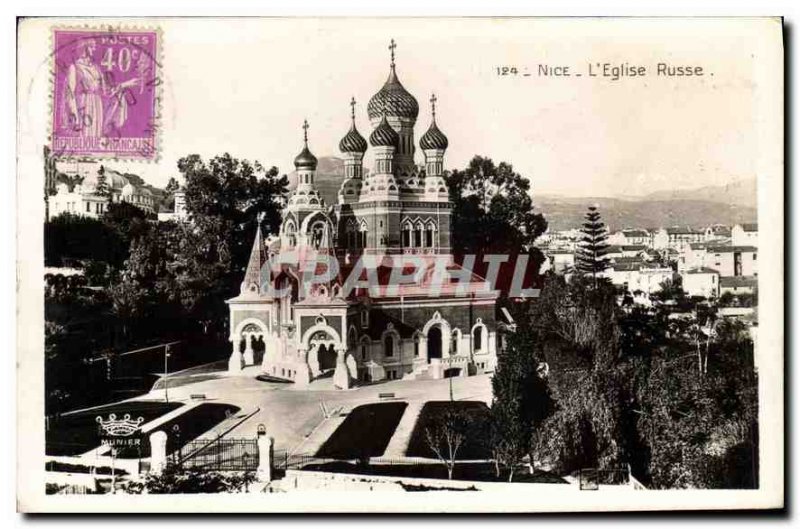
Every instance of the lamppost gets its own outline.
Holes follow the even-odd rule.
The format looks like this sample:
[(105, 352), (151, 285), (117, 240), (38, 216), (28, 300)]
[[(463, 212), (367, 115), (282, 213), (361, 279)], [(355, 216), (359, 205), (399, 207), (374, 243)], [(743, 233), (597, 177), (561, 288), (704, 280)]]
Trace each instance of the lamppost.
[(168, 397), (168, 359), (170, 355), (170, 345), (165, 345), (164, 364), (164, 382), (165, 402), (167, 403), (169, 402)]

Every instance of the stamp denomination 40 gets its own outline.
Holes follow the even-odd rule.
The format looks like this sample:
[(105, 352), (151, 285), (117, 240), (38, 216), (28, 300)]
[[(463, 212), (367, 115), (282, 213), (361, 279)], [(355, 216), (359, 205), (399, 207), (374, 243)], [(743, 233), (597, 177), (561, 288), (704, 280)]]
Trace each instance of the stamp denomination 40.
[(119, 158), (152, 161), (158, 157), (158, 134), (160, 69), (159, 58), (160, 33), (155, 30), (82, 29), (53, 29), (54, 59), (51, 149), (56, 156), (68, 157)]

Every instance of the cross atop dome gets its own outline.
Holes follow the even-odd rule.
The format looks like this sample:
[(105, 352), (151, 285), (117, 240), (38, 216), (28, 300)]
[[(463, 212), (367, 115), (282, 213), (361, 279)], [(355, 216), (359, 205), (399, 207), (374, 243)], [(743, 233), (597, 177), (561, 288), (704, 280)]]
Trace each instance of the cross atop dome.
[(420, 139), (420, 147), (424, 150), (429, 150), (434, 149), (444, 151), (448, 146), (449, 142), (447, 138), (444, 134), (438, 127), (436, 123), (436, 103), (438, 99), (435, 94), (432, 94), (430, 98), (432, 119), (431, 124), (425, 134)]
[(317, 163), (317, 159), (310, 151), (308, 147), (308, 133), (307, 133), (309, 126), (307, 120), (305, 118), (302, 126), (303, 130), (304, 147), (300, 154), (295, 158), (294, 163), (297, 170), (303, 169), (312, 171), (316, 169)]
[(390, 54), (390, 70), (389, 75), (383, 87), (370, 100), (367, 107), (368, 115), (375, 127), (384, 115), (389, 119), (398, 118), (414, 120), (418, 117), (419, 108), (416, 100), (403, 86), (397, 77), (395, 65), (395, 50), (397, 45), (393, 37), (388, 47)]
[(391, 60), (390, 64), (393, 69), (395, 66), (395, 50), (397, 46), (396, 43), (392, 37), (389, 47), (390, 52)]
[(354, 97), (351, 97), (350, 105), (351, 107), (351, 126), (349, 131), (342, 139), (339, 144), (340, 150), (344, 153), (359, 153), (363, 154), (368, 148), (366, 141), (359, 133), (356, 128), (355, 119), (355, 109), (356, 101)]

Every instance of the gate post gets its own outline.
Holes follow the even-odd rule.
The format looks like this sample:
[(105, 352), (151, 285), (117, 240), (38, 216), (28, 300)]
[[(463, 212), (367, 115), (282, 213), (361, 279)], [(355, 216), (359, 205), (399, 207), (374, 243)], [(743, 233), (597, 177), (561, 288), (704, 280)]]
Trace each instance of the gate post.
[(259, 457), (259, 462), (257, 470), (257, 477), (260, 482), (271, 482), (273, 451), (273, 438), (267, 435), (264, 426), (259, 424), (257, 442)]
[(162, 431), (156, 431), (149, 436), (151, 450), (150, 465), (150, 472), (154, 474), (161, 474), (166, 467), (167, 461), (167, 434)]

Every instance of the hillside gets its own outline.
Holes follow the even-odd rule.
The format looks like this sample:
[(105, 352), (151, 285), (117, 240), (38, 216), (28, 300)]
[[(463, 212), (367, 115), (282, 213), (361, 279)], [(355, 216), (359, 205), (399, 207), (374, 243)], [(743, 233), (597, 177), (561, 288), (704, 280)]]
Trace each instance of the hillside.
[[(338, 199), (338, 191), (343, 180), (344, 172), (344, 165), (342, 159), (335, 157), (319, 157), (318, 164), (314, 179), (315, 185), (327, 205), (329, 206), (337, 203)], [(293, 190), (297, 184), (297, 171), (293, 171), (287, 175), (289, 181), (288, 190)]]
[(653, 229), (670, 226), (683, 226), (704, 227), (717, 223), (730, 225), (745, 222), (757, 222), (757, 209), (753, 207), (723, 203), (718, 201), (689, 199), (623, 199), (603, 197), (572, 198), (541, 196), (534, 198), (537, 210), (541, 211), (547, 220), (551, 230), (562, 230), (581, 226), (587, 206), (594, 204), (598, 204), (604, 222), (613, 230), (634, 227)]
[(655, 192), (641, 197), (635, 197), (639, 200), (700, 200), (753, 208), (757, 208), (757, 180), (754, 178), (737, 180), (728, 184), (719, 186), (708, 186), (686, 190), (672, 190)]
[[(604, 220), (613, 230), (630, 227), (655, 228), (678, 225), (703, 227), (713, 224), (731, 224), (757, 221), (755, 179), (738, 181), (726, 186), (711, 186), (695, 189), (658, 192), (639, 197), (616, 198), (602, 197), (585, 197), (534, 196), (534, 202), (538, 210), (544, 213), (552, 229), (559, 230), (580, 226), (588, 205), (598, 203)], [(335, 157), (319, 157), (314, 183), (327, 204), (331, 205), (337, 203), (337, 193), (343, 179), (344, 172), (342, 159)], [(297, 176), (295, 171), (288, 174), (290, 191), (296, 186)]]

